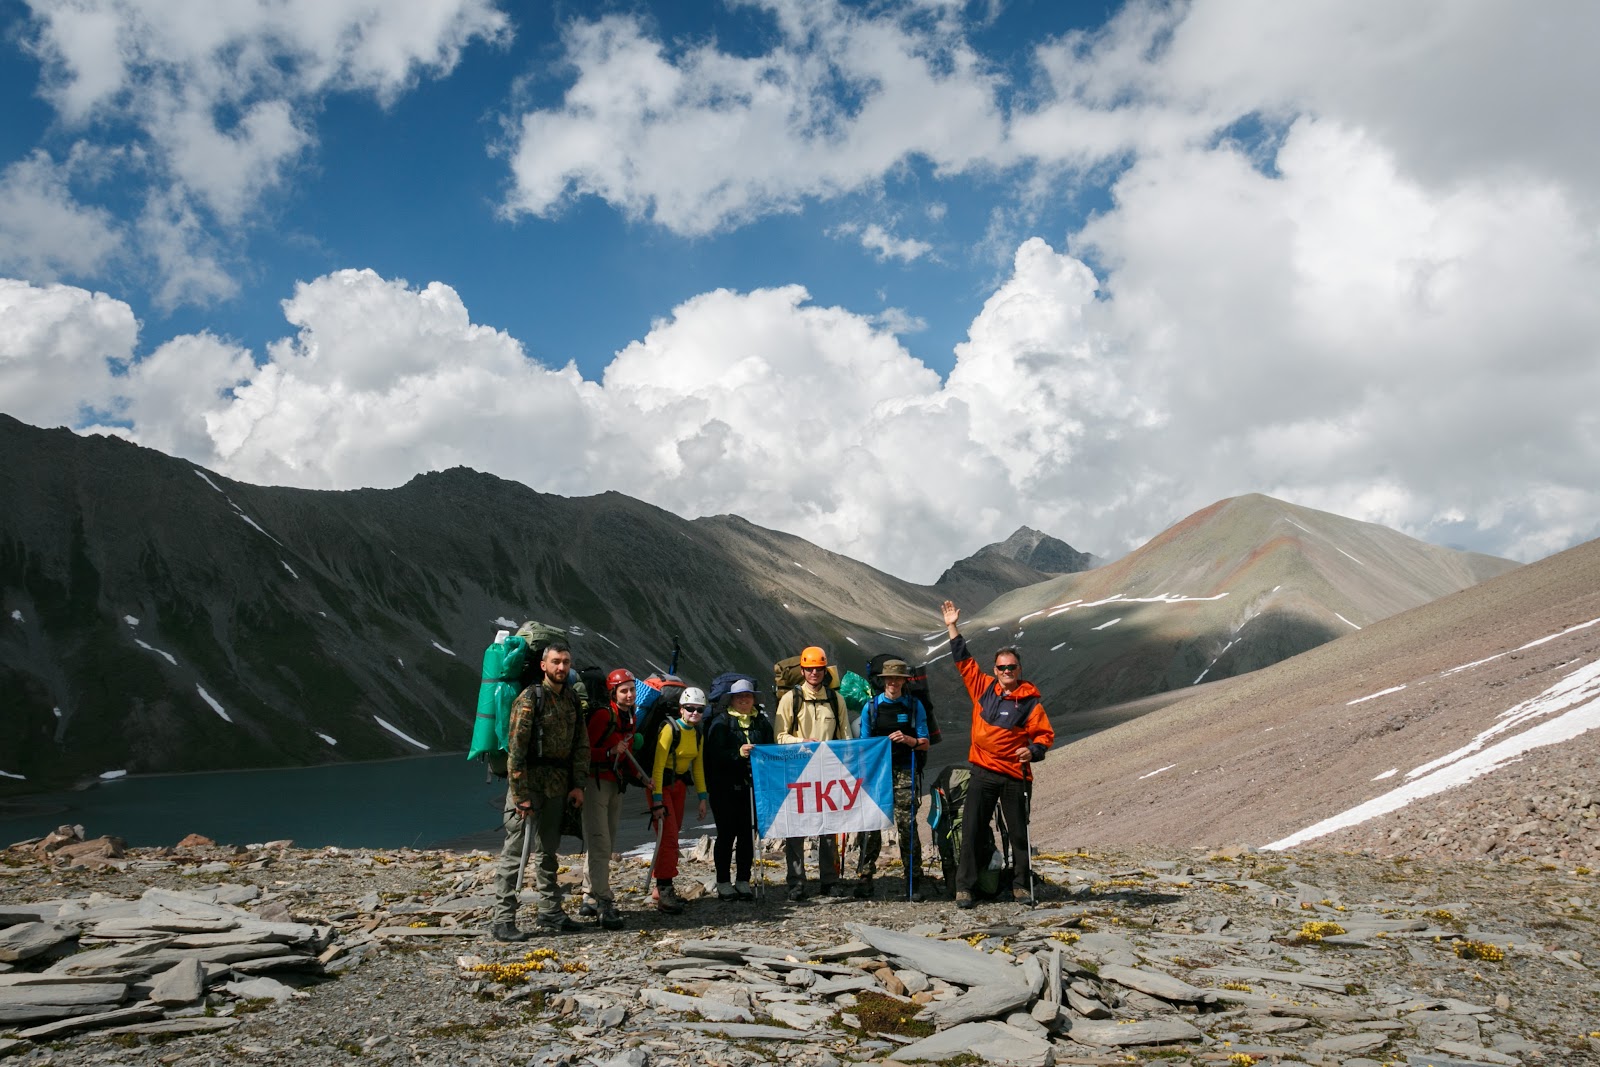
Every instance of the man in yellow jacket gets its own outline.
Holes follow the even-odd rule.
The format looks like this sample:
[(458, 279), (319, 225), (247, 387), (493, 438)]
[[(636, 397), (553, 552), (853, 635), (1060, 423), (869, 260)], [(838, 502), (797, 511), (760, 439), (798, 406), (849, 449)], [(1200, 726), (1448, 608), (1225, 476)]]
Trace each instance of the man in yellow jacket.
[[(803, 682), (782, 695), (777, 705), (774, 719), (776, 739), (779, 744), (850, 739), (852, 732), (843, 698), (828, 686), (827, 655), (821, 647), (810, 646), (801, 653), (800, 662)], [(836, 838), (831, 834), (818, 837), (818, 850), (821, 890), (825, 896), (843, 896), (844, 890), (839, 885), (839, 852)], [(785, 840), (788, 898), (797, 901), (807, 897), (804, 862), (805, 838), (796, 837)]]

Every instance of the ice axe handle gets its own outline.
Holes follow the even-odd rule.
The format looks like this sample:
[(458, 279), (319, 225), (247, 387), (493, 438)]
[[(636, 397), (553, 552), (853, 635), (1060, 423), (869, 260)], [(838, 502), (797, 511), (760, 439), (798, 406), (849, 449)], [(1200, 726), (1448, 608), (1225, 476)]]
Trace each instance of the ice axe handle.
[(528, 825), (530, 812), (523, 812), (517, 808), (517, 814), (522, 820), (522, 830), (524, 838), (521, 854), (521, 861), (519, 865), (516, 882), (516, 892), (520, 894), (524, 884), (526, 868), (529, 860), (533, 836), (533, 828)]

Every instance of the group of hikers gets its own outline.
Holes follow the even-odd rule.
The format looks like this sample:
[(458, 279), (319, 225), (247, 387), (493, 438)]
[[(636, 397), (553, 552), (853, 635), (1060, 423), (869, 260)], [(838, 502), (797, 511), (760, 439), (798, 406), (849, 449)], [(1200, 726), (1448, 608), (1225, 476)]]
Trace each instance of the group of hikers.
[[(854, 725), (838, 692), (830, 686), (828, 657), (822, 647), (807, 647), (799, 657), (800, 684), (783, 691), (770, 720), (758, 704), (758, 687), (748, 678), (735, 679), (707, 722), (707, 693), (694, 686), (681, 688), (674, 712), (650, 730), (636, 714), (642, 682), (624, 667), (604, 675), (604, 694), (592, 694), (586, 712), (576, 689), (571, 649), (557, 639), (544, 644), (534, 676), (512, 702), (506, 752), (505, 840), (495, 871), (492, 935), (502, 941), (524, 941), (531, 935), (516, 925), (520, 881), (531, 851), (538, 899), (537, 929), (558, 934), (584, 928), (565, 912), (556, 874), (563, 816), (579, 810), (586, 856), (580, 913), (610, 930), (624, 926), (611, 883), (611, 865), (625, 790), (632, 784), (648, 788), (657, 841), (652, 867), (654, 906), (668, 915), (684, 910), (673, 883), (678, 872), (679, 834), (692, 787), (700, 819), (714, 815), (716, 895), (723, 900), (750, 900), (757, 831), (750, 756), (757, 746), (881, 736), (891, 741), (894, 807), (907, 899), (921, 901), (916, 775), (930, 745), (929, 710), (905, 688), (912, 674), (905, 660), (888, 659), (879, 666), (874, 690)], [(960, 822), (968, 827), (988, 827), (998, 806), (1011, 850), (1013, 900), (1032, 903), (1027, 822), (1033, 763), (1044, 759), (1055, 738), (1037, 687), (1021, 678), (1020, 654), (1013, 646), (995, 652), (992, 675), (979, 668), (958, 628), (960, 610), (948, 599), (941, 605), (955, 666), (971, 700), (970, 775)], [(972, 908), (980, 873), (979, 834), (962, 834), (953, 888), (957, 908)], [(882, 845), (881, 831), (860, 833), (855, 897), (871, 898)], [(831, 833), (817, 839), (821, 894), (845, 896), (838, 842)], [(804, 837), (785, 841), (787, 895), (793, 902), (808, 898)]]

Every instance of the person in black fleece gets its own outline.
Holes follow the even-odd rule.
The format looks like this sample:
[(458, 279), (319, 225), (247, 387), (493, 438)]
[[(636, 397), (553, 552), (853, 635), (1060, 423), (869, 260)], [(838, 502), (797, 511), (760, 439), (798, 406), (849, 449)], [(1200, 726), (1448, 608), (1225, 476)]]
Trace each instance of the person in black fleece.
[[(752, 682), (743, 679), (733, 682), (727, 708), (714, 715), (706, 730), (705, 768), (710, 802), (717, 830), (713, 853), (717, 882), (717, 894), (720, 899), (753, 899), (750, 881), (754, 851), (754, 818), (750, 755), (753, 745), (776, 743), (772, 722), (756, 707), (756, 690)], [(737, 881), (729, 877), (736, 856)]]

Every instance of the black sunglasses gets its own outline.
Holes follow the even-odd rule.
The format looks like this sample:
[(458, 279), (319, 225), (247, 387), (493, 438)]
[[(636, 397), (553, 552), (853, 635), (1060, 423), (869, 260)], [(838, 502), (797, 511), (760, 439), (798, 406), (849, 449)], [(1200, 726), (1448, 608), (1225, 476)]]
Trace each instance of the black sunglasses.
[(995, 670), (1007, 672), (1020, 670), (1020, 664), (1016, 663), (1008, 663), (1006, 664), (995, 664)]

